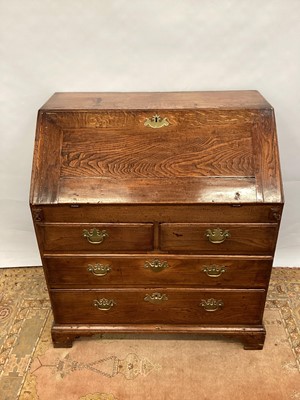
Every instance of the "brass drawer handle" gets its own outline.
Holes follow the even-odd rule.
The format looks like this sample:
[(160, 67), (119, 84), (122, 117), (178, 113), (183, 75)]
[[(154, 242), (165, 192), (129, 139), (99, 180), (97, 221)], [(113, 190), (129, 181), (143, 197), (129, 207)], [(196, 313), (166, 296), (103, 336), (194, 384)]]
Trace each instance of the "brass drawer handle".
[(223, 243), (226, 239), (231, 237), (229, 230), (223, 230), (219, 228), (214, 228), (216, 229), (207, 229), (205, 235), (211, 243), (216, 244)]
[(207, 274), (206, 275), (212, 278), (216, 278), (221, 276), (222, 274), (226, 272), (226, 267), (224, 266), (219, 266), (214, 264), (212, 265), (206, 266), (204, 265), (205, 268), (202, 269), (203, 272)]
[(155, 129), (165, 127), (163, 126), (167, 126), (170, 124), (166, 117), (162, 119), (159, 115), (155, 114), (151, 119), (149, 118), (146, 119), (144, 123), (144, 126), (150, 127)]
[(213, 298), (212, 298), (205, 300), (206, 299), (202, 299), (200, 304), (198, 305), (201, 306), (205, 309), (205, 311), (212, 312), (216, 311), (223, 308), (224, 304), (222, 300), (217, 300)]
[(155, 272), (159, 272), (162, 271), (169, 266), (167, 262), (165, 261), (161, 261), (157, 259), (155, 259), (151, 261), (146, 261), (144, 265), (144, 268), (149, 269)]
[(83, 237), (85, 237), (89, 243), (94, 244), (101, 244), (104, 240), (105, 238), (109, 236), (107, 232), (104, 230), (100, 231), (99, 229), (95, 228), (94, 228), (89, 231), (86, 229), (83, 230)]
[(144, 301), (149, 302), (153, 304), (155, 304), (159, 303), (163, 301), (167, 301), (168, 299), (167, 295), (165, 294), (163, 294), (156, 292), (152, 294), (146, 294)]
[(111, 269), (110, 265), (99, 264), (91, 265), (93, 264), (88, 264), (88, 266), (87, 270), (96, 276), (102, 277), (103, 276), (107, 275), (111, 270)]
[(93, 303), (93, 305), (99, 309), (99, 310), (103, 311), (107, 311), (111, 309), (116, 304), (115, 300), (111, 299), (102, 298), (100, 299), (95, 299)]

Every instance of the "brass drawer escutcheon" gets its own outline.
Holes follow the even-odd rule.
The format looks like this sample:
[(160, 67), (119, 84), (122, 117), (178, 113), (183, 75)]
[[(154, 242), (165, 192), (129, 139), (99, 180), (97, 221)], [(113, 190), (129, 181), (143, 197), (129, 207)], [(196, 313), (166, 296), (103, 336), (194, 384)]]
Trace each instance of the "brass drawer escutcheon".
[(99, 264), (91, 265), (93, 264), (88, 264), (88, 266), (87, 270), (96, 276), (102, 277), (103, 276), (107, 275), (111, 270), (111, 269), (110, 265)]
[(219, 244), (224, 242), (227, 239), (231, 237), (229, 230), (223, 230), (219, 228), (214, 228), (216, 229), (207, 229), (205, 235), (211, 243), (215, 244)]
[(213, 298), (212, 298), (205, 300), (206, 299), (202, 299), (200, 304), (198, 305), (201, 306), (208, 312), (213, 312), (223, 308), (224, 304), (222, 300), (217, 300)]
[(165, 261), (161, 261), (157, 259), (155, 259), (151, 261), (146, 261), (144, 265), (144, 268), (149, 269), (155, 272), (159, 272), (164, 270), (165, 269), (169, 267), (168, 263)]
[(105, 238), (109, 236), (107, 232), (104, 230), (100, 231), (99, 229), (95, 228), (94, 228), (89, 231), (86, 229), (83, 230), (83, 237), (85, 237), (89, 243), (94, 244), (101, 244), (104, 240)]
[(222, 274), (226, 272), (226, 267), (224, 266), (219, 266), (214, 264), (212, 265), (207, 265), (209, 266), (204, 265), (204, 268), (201, 270), (208, 276), (212, 278), (216, 278), (221, 276)]
[(151, 118), (147, 118), (145, 122), (144, 121), (144, 126), (154, 128), (154, 129), (161, 128), (170, 124), (166, 117), (165, 118), (161, 118), (160, 116), (156, 114)]
[(161, 303), (163, 301), (167, 301), (168, 299), (167, 295), (165, 294), (163, 294), (156, 292), (152, 294), (146, 294), (144, 301), (149, 302), (154, 304)]
[(111, 309), (116, 304), (115, 300), (111, 299), (102, 298), (100, 299), (95, 299), (93, 303), (93, 305), (99, 309), (99, 310), (103, 311), (107, 311)]

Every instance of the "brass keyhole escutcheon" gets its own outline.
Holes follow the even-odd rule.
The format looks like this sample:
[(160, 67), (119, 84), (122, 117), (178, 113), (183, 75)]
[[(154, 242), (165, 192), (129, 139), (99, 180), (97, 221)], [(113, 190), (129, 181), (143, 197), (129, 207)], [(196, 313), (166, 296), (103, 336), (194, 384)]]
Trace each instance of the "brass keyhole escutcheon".
[(156, 129), (161, 128), (170, 124), (167, 118), (162, 118), (158, 115), (156, 114), (151, 118), (147, 118), (144, 123), (144, 126), (149, 127)]

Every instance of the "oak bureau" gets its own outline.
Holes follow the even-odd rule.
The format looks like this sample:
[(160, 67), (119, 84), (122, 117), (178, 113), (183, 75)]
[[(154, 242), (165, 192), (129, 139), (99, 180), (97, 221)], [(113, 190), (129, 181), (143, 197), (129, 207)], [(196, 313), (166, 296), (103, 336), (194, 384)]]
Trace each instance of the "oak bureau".
[(125, 93), (55, 93), (38, 112), (30, 199), (31, 210), (53, 311), (52, 339), (55, 347), (70, 347), (75, 337), (104, 333), (177, 333), (218, 334), (239, 339), (246, 349), (262, 349), (265, 337), (263, 314), (283, 205), (283, 198), (274, 112), (269, 103), (256, 91), (229, 91), (223, 92)]

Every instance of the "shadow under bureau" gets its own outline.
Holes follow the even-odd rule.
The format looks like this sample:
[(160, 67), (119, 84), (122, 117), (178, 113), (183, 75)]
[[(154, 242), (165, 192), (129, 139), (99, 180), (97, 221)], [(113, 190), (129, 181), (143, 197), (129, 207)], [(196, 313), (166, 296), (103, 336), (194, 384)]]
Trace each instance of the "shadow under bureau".
[(54, 316), (52, 331), (53, 344), (58, 347), (71, 346), (75, 337), (100, 333), (176, 333), (219, 334), (240, 339), (246, 349), (262, 349), (264, 341), (263, 313), (283, 206), (283, 200), (275, 122), (273, 109), (257, 91), (220, 92), (124, 93), (55, 93), (39, 111), (38, 116), (31, 186), (30, 205)]

